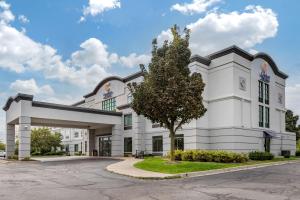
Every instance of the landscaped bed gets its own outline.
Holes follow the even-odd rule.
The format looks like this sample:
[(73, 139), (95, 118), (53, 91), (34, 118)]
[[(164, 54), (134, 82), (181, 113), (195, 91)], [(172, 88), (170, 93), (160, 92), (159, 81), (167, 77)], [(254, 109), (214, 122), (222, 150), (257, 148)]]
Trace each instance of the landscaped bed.
[(142, 160), (144, 161), (139, 162), (134, 165), (137, 168), (144, 170), (163, 173), (172, 174), (185, 173), (189, 172), (202, 171), (217, 169), (221, 169), (235, 167), (243, 166), (248, 165), (261, 164), (273, 162), (284, 161), (294, 160), (298, 159), (294, 157), (286, 158), (274, 158), (273, 160), (261, 161), (250, 161), (243, 163), (225, 163), (209, 162), (205, 162), (183, 161), (177, 161), (176, 163), (172, 163), (167, 159), (160, 157), (149, 157)]

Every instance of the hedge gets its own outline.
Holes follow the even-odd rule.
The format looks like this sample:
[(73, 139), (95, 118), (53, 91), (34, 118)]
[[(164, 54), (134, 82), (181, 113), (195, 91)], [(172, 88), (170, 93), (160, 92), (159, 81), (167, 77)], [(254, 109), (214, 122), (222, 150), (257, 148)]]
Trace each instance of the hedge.
[(272, 160), (274, 157), (274, 155), (268, 152), (252, 151), (254, 152), (250, 152), (249, 154), (249, 158), (252, 160)]
[(248, 159), (248, 155), (243, 153), (237, 153), (233, 152), (216, 150), (217, 151), (207, 150), (185, 150), (187, 151), (176, 150), (175, 153), (175, 160), (191, 161), (206, 162), (230, 163), (241, 163), (246, 162), (250, 159)]

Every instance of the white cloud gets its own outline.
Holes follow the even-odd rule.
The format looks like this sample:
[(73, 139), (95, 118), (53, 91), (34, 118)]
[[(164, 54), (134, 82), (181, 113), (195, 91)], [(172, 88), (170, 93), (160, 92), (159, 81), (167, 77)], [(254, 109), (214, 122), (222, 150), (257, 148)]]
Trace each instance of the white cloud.
[(151, 56), (149, 55), (141, 54), (143, 55), (138, 55), (135, 53), (131, 53), (130, 55), (126, 57), (124, 56), (120, 57), (120, 63), (125, 66), (131, 68), (138, 66), (140, 65), (138, 64), (143, 64), (147, 65), (150, 61), (151, 60)]
[[(274, 37), (277, 33), (278, 29), (278, 22), (276, 14), (270, 9), (266, 9), (259, 6), (247, 6), (244, 12), (238, 12), (236, 11), (228, 13), (219, 13), (215, 12), (209, 13), (195, 22), (186, 26), (191, 30), (190, 47), (194, 55), (195, 54), (206, 55), (213, 52), (232, 45), (235, 44), (242, 48), (249, 49), (262, 42), (266, 39)], [(158, 42), (161, 44), (165, 39), (172, 40), (171, 31), (167, 30), (161, 33), (158, 37)]]
[(27, 80), (17, 80), (14, 82), (10, 84), (10, 90), (11, 88), (14, 92), (19, 93), (17, 92), (24, 93), (33, 95), (40, 94), (49, 95), (53, 95), (54, 93), (54, 91), (50, 85), (46, 85), (38, 86), (35, 80), (33, 79), (29, 79)]
[(18, 18), (18, 19), (20, 22), (25, 24), (30, 22), (28, 18), (27, 17), (23, 15), (19, 15)]
[(87, 16), (89, 15), (94, 16), (98, 15), (106, 11), (113, 9), (119, 8), (121, 7), (121, 3), (120, 0), (89, 0), (89, 2), (88, 6), (83, 9), (83, 15), (80, 19), (79, 22), (81, 22), (85, 21), (86, 17)]
[(221, 1), (222, 0), (194, 0), (190, 3), (188, 3), (178, 4), (178, 3), (171, 6), (171, 10), (174, 11), (174, 10), (179, 12), (183, 14), (189, 14), (191, 15), (197, 13), (201, 13), (206, 12), (208, 8), (212, 6)]
[(0, 24), (6, 24), (12, 21), (14, 21), (15, 17), (11, 11), (10, 10), (10, 5), (8, 4), (4, 1), (0, 1)]
[(300, 99), (300, 84), (294, 84), (296, 85), (287, 86), (286, 89), (286, 108), (291, 110), (298, 115), (300, 115), (300, 103), (299, 105)]

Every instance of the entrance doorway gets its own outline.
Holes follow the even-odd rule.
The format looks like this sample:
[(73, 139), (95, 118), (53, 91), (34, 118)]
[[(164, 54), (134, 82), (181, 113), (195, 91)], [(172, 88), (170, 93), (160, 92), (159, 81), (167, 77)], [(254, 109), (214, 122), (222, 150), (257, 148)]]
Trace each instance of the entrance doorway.
[(99, 156), (111, 156), (111, 136), (101, 136), (103, 137), (99, 137)]

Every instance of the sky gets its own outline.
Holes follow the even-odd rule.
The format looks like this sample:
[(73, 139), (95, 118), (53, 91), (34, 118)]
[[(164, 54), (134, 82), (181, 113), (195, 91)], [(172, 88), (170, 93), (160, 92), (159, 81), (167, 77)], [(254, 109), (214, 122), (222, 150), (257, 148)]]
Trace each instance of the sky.
[[(296, 114), (300, 114), (300, 25), (300, 0), (163, 0), (41, 0), (0, 0), (0, 105), (4, 105), (9, 96), (13, 96), (19, 92), (33, 94), (35, 100), (67, 104), (81, 100), (83, 95), (90, 92), (104, 78), (111, 75), (125, 76), (138, 71), (140, 63), (147, 64), (150, 58), (152, 40), (156, 37), (160, 45), (166, 39), (171, 40), (169, 28), (176, 24), (183, 30), (187, 26), (191, 31), (190, 46), (192, 53), (203, 56), (234, 44), (252, 53), (265, 52), (271, 55), (281, 70), (289, 75), (286, 90), (286, 107), (293, 110)], [(0, 110), (0, 138), (4, 139), (5, 127), (5, 112)]]

